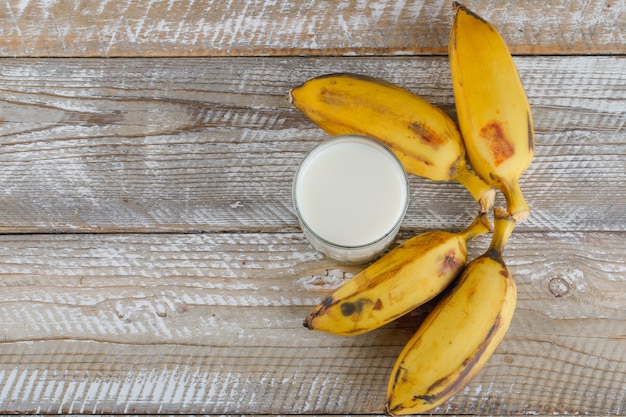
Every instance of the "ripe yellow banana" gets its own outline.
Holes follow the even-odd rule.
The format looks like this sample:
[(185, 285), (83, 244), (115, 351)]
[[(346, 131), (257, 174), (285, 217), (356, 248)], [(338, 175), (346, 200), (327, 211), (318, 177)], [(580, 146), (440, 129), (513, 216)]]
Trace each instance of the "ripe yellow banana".
[(456, 180), (465, 186), (479, 203), (484, 213), (492, 207), (496, 192), (467, 167), (463, 141), (456, 125), (447, 114), (424, 99), (404, 89), (375, 77), (343, 73), (326, 75), (309, 80), (300, 86), (290, 90), (289, 101), (321, 128), (333, 135), (348, 134), (359, 134), (371, 137), (384, 143), (398, 156), (408, 173), (434, 180)]
[(387, 410), (391, 415), (417, 414), (426, 412), (442, 403), (463, 388), (481, 369), (504, 337), (512, 319), (516, 303), (516, 284), (502, 257), (502, 250), (517, 222), (505, 210), (498, 208), (495, 216), (493, 237), (490, 247), (483, 255), (468, 263), (452, 291), (435, 306), (402, 351), (393, 369), (388, 385)]
[(509, 212), (519, 221), (527, 217), (530, 212), (519, 185), (519, 178), (532, 162), (534, 151), (534, 132), (532, 115), (527, 96), (510, 53), (503, 39), (492, 25), (463, 6), (455, 2), (456, 12), (449, 40), (449, 56), (458, 121), (471, 166), (483, 180), (502, 191), (506, 199)]
[(304, 321), (304, 325), (310, 329), (323, 331), (339, 335), (358, 335), (382, 326), (420, 306), (442, 292), (459, 274), (465, 265), (467, 259), (466, 246), (468, 241), (476, 236), (487, 233), (491, 228), (486, 212), (475, 218), (471, 225), (461, 232), (430, 231), (411, 238), (389, 252), (338, 288), (325, 298)]

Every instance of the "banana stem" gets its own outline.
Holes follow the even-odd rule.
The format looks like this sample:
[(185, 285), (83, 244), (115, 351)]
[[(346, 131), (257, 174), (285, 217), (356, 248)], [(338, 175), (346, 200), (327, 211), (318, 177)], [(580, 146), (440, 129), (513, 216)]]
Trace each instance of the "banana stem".
[(530, 208), (526, 202), (518, 181), (516, 181), (512, 184), (508, 184), (502, 191), (505, 197), (507, 204), (508, 212), (514, 217), (516, 221), (520, 222), (528, 217), (530, 213)]
[(457, 164), (454, 179), (460, 183), (471, 193), (474, 198), (480, 205), (481, 214), (482, 213), (488, 212), (493, 206), (495, 198), (495, 190), (469, 169), (464, 159), (459, 161)]
[(487, 213), (481, 213), (476, 216), (471, 224), (464, 230), (460, 233), (466, 241), (468, 241), (478, 236), (486, 233), (492, 230), (492, 226)]
[(501, 258), (505, 246), (517, 223), (515, 218), (507, 212), (504, 208), (496, 207), (494, 210), (494, 231), (491, 243), (487, 252), (492, 257)]

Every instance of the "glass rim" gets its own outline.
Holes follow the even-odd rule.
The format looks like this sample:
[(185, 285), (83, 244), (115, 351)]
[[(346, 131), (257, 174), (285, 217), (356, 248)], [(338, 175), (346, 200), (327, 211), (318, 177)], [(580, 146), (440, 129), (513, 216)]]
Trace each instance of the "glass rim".
[[(410, 190), (408, 176), (404, 167), (397, 155), (385, 144), (373, 138), (367, 136), (356, 134), (344, 134), (330, 137), (319, 143), (307, 152), (300, 163), (296, 171), (292, 185), (292, 199), (296, 214), (303, 227), (317, 239), (326, 244), (340, 250), (351, 250), (364, 249), (374, 245), (386, 239), (397, 232), (405, 217), (409, 204), (409, 196)], [(405, 191), (404, 196), (403, 206), (397, 219), (389, 229), (381, 236), (370, 242), (357, 245), (342, 245), (331, 241), (321, 236), (313, 230), (305, 220), (300, 210), (297, 197), (298, 180), (302, 171), (306, 161), (312, 156), (324, 148), (335, 142), (349, 141), (350, 139), (362, 142), (366, 142), (386, 152), (396, 163), (401, 173), (403, 187)]]

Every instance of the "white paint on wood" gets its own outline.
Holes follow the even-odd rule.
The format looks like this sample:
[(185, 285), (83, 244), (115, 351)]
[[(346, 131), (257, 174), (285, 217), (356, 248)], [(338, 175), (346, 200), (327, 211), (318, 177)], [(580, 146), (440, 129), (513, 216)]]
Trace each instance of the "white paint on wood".
[[(454, 115), (449, 69), (444, 55), (453, 8), (439, 1), (356, 1), (324, 2), (221, 2), (210, 0), (130, 3), (117, 1), (17, 0), (0, 4), (0, 146), (0, 218), (0, 411), (5, 413), (176, 414), (382, 414), (388, 374), (398, 353), (430, 306), (423, 307), (384, 328), (360, 337), (342, 338), (304, 330), (301, 320), (324, 296), (363, 268), (337, 265), (312, 250), (299, 232), (290, 201), (291, 178), (302, 155), (326, 136), (286, 102), (286, 90), (314, 76), (341, 70), (379, 76), (416, 92)], [(536, 158), (522, 180), (532, 211), (531, 219), (519, 226), (507, 246), (506, 261), (518, 283), (519, 301), (511, 330), (483, 371), (458, 395), (434, 411), (438, 414), (529, 415), (575, 414), (618, 415), (624, 412), (626, 293), (624, 183), (626, 68), (623, 55), (622, 2), (552, 2), (547, 6), (528, 7), (527, 2), (468, 2), (470, 7), (494, 22), (512, 48), (533, 108), (537, 132)], [(398, 242), (428, 228), (463, 228), (475, 212), (469, 194), (453, 183), (436, 184), (412, 178), (412, 204)], [(139, 56), (143, 59), (11, 59), (7, 56)], [(144, 59), (148, 56), (247, 55), (252, 58)], [(470, 257), (478, 256), (488, 245), (490, 236), (482, 236), (469, 244)]]
[[(351, 397), (336, 394), (354, 379), (372, 375), (350, 376), (351, 363), (364, 355), (368, 362), (385, 357), (385, 363), (374, 373), (384, 387), (385, 369), (393, 360), (393, 353), (367, 338), (344, 339), (305, 331), (300, 324), (306, 313), (339, 283), (360, 269), (342, 267), (319, 258), (300, 263), (301, 255), (309, 250), (298, 235), (130, 235), (4, 236), (2, 258), (11, 252), (24, 258), (23, 267), (0, 275), (3, 285), (0, 315), (4, 331), (2, 349), (7, 353), (12, 341), (27, 340), (29, 345), (20, 344), (18, 365), (0, 365), (0, 381), (8, 399), (18, 395), (26, 405), (31, 397), (49, 398), (50, 410), (68, 412), (72, 410), (131, 412), (137, 407), (165, 407), (164, 413), (184, 404), (191, 411), (225, 409), (235, 396), (246, 398), (242, 411), (259, 402), (254, 364), (274, 363), (277, 368), (264, 376), (268, 391), (278, 395), (272, 381), (292, 378), (288, 365), (301, 360), (300, 375), (306, 379), (302, 400), (293, 412), (333, 409), (334, 402), (348, 406)], [(623, 237), (619, 234), (521, 234), (515, 234), (507, 248), (506, 258), (520, 289), (519, 306), (504, 355), (513, 355), (519, 373), (524, 371), (530, 352), (541, 352), (532, 347), (513, 354), (517, 347), (549, 336), (559, 338), (558, 349), (576, 352), (576, 359), (553, 358), (559, 363), (564, 359), (588, 370), (579, 358), (580, 353), (614, 360), (592, 366), (604, 370), (609, 362), (621, 370), (615, 356), (620, 350), (604, 351), (605, 343), (620, 343), (620, 323), (624, 323), (624, 286)], [(186, 274), (164, 278), (154, 271), (173, 269), (190, 259), (201, 261), (201, 254), (231, 259), (236, 277), (222, 276), (219, 269), (207, 277), (210, 265)], [(48, 343), (56, 344), (65, 359), (45, 371), (20, 366), (39, 360), (33, 352)], [(39, 259), (43, 250), (46, 259), (57, 260), (57, 269), (39, 270), (33, 280), (24, 271), (32, 269), (28, 261)], [(386, 331), (396, 337), (409, 337), (413, 325), (409, 317)], [(272, 262), (271, 247), (290, 248), (289, 266)], [(108, 263), (104, 257), (93, 266), (88, 247), (118, 248), (100, 253), (113, 254)], [(481, 253), (488, 243), (488, 235), (470, 244), (470, 257)], [(240, 245), (248, 246), (247, 253), (255, 262), (236, 260)], [(80, 279), (63, 273), (63, 269), (85, 271)], [(127, 265), (125, 271), (109, 274), (109, 265)], [(237, 365), (243, 356), (255, 357), (247, 368)], [(316, 370), (329, 359), (325, 376), (316, 377)], [(561, 368), (545, 380), (558, 384), (555, 376), (567, 371)], [(217, 384), (216, 392), (197, 381)], [(608, 382), (603, 386), (611, 396), (615, 392)], [(217, 370), (230, 370), (232, 374), (213, 375)], [(504, 391), (492, 390), (490, 395), (505, 396)], [(379, 353), (361, 351), (368, 345)], [(337, 348), (349, 349), (337, 358)], [(301, 350), (304, 356), (300, 360), (292, 356)], [(205, 253), (201, 241), (213, 248)], [(254, 285), (236, 286), (236, 282), (250, 282)], [(400, 349), (402, 343), (397, 341), (392, 350)], [(482, 398), (471, 390), (467, 396)], [(22, 323), (12, 328), (6, 323)], [(145, 275), (134, 272), (152, 270)], [(132, 352), (136, 358), (124, 359)], [(160, 264), (151, 263), (158, 256)]]
[[(172, 4), (164, 1), (132, 3), (119, 1), (95, 2), (19, 0), (0, 4), (0, 33), (4, 39), (0, 52), (5, 56), (113, 56), (266, 55), (305, 54), (360, 55), (405, 53), (445, 53), (453, 10), (449, 4), (432, 0), (341, 2), (315, 1), (304, 3), (285, 1), (270, 2), (258, 1), (237, 2), (205, 0)], [(468, 6), (491, 22), (499, 29), (515, 53), (622, 53), (624, 43), (623, 26), (620, 21), (625, 7), (621, 2), (601, 2), (587, 3), (562, 1), (528, 7), (522, 0), (495, 3), (467, 2)]]
[[(283, 94), (290, 88), (313, 76), (340, 70), (376, 75), (414, 91), (452, 112), (453, 100), (446, 58), (434, 57), (420, 59), (313, 60), (309, 59), (235, 59), (109, 60), (10, 60), (3, 64), (2, 82), (5, 87), (0, 96), (2, 147), (0, 154), (2, 190), (3, 231), (145, 231), (249, 229), (272, 227), (274, 231), (298, 228), (291, 202), (291, 183), (299, 158), (326, 136), (288, 104)], [(517, 61), (533, 105), (537, 134), (536, 158), (524, 177), (522, 185), (533, 211), (531, 217), (518, 227), (525, 230), (624, 230), (624, 210), (613, 202), (624, 198), (623, 131), (626, 125), (626, 113), (621, 110), (626, 85), (624, 60), (614, 57), (518, 57)], [(411, 177), (412, 198), (404, 228), (462, 228), (473, 214), (471, 196), (457, 184), (432, 182)], [(230, 70), (235, 61), (246, 83)]]

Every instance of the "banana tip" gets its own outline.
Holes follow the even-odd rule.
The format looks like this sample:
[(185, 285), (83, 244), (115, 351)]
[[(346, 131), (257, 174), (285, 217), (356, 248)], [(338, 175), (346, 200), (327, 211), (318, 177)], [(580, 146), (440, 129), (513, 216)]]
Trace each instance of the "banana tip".
[(520, 210), (522, 211), (518, 211), (512, 214), (512, 216), (515, 220), (518, 223), (528, 218), (530, 214), (530, 210)]
[(292, 104), (293, 104), (293, 96), (292, 94), (293, 88), (289, 90), (287, 94), (287, 98), (289, 103)]
[(488, 213), (486, 212), (481, 212), (479, 215), (480, 222), (481, 222), (483, 226), (488, 230), (486, 231), (492, 231), (493, 229), (493, 225), (489, 219)]
[(310, 317), (306, 317), (303, 322), (303, 326), (309, 329), (311, 329), (310, 324)]
[(512, 217), (509, 213), (504, 207), (501, 207), (497, 206), (499, 207), (494, 207), (493, 211), (494, 213), (494, 217), (497, 219), (506, 219), (510, 217)]
[(397, 405), (392, 408), (391, 405), (391, 399), (388, 399), (387, 403), (385, 405), (385, 411), (386, 415), (392, 417), (396, 417), (402, 414), (403, 413), (398, 413), (396, 412), (400, 409)]
[(489, 212), (493, 206), (495, 201), (496, 194), (496, 190), (492, 188), (483, 193), (481, 197), (479, 202), (481, 210), (482, 213)]

